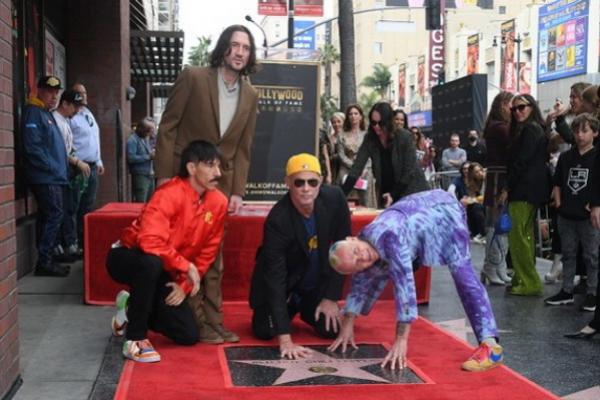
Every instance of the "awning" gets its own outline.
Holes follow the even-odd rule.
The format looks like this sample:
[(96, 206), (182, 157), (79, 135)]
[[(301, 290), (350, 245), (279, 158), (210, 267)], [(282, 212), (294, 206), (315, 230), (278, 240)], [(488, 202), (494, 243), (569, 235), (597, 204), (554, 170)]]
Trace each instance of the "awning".
[(184, 31), (148, 31), (132, 30), (130, 34), (131, 72), (131, 82), (173, 83), (182, 69), (184, 37)]

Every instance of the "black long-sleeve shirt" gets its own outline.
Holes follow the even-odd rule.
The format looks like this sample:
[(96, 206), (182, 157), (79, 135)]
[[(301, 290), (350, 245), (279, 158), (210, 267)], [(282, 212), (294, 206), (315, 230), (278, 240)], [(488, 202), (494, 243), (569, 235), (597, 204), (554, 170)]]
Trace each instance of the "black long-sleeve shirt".
[(558, 186), (561, 191), (560, 197), (561, 205), (558, 211), (560, 215), (566, 218), (577, 220), (584, 220), (589, 218), (590, 214), (586, 209), (586, 205), (591, 203), (593, 192), (598, 190), (591, 184), (595, 179), (594, 163), (597, 163), (597, 150), (595, 147), (583, 154), (580, 154), (578, 148), (574, 147), (572, 149), (562, 154), (559, 159), (554, 177), (554, 186)]

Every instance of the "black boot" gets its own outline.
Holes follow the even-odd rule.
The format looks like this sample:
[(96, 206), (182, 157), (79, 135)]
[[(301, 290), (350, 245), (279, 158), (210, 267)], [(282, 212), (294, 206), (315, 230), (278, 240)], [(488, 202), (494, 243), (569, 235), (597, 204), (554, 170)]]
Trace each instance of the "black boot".
[(61, 277), (65, 277), (69, 275), (70, 269), (71, 268), (63, 266), (51, 262), (43, 263), (38, 262), (35, 267), (34, 274), (36, 276)]

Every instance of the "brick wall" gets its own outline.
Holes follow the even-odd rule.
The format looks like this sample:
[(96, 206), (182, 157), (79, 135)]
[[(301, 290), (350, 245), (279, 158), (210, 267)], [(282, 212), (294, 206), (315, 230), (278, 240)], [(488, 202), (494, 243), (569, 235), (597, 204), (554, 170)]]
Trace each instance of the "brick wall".
[(11, 24), (11, 0), (0, 0), (0, 399), (6, 394), (19, 377), (19, 348), (17, 318), (17, 288), (15, 220), (14, 183), (14, 155), (12, 79), (12, 47)]

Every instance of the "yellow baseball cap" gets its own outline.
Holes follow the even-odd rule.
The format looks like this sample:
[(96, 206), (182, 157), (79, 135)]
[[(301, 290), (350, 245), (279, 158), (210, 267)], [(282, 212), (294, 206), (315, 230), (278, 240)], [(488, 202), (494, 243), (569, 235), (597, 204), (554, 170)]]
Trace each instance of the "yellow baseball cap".
[(286, 176), (290, 176), (296, 173), (306, 171), (314, 172), (321, 175), (321, 169), (319, 161), (315, 156), (307, 153), (302, 153), (293, 156), (288, 159), (286, 167)]

